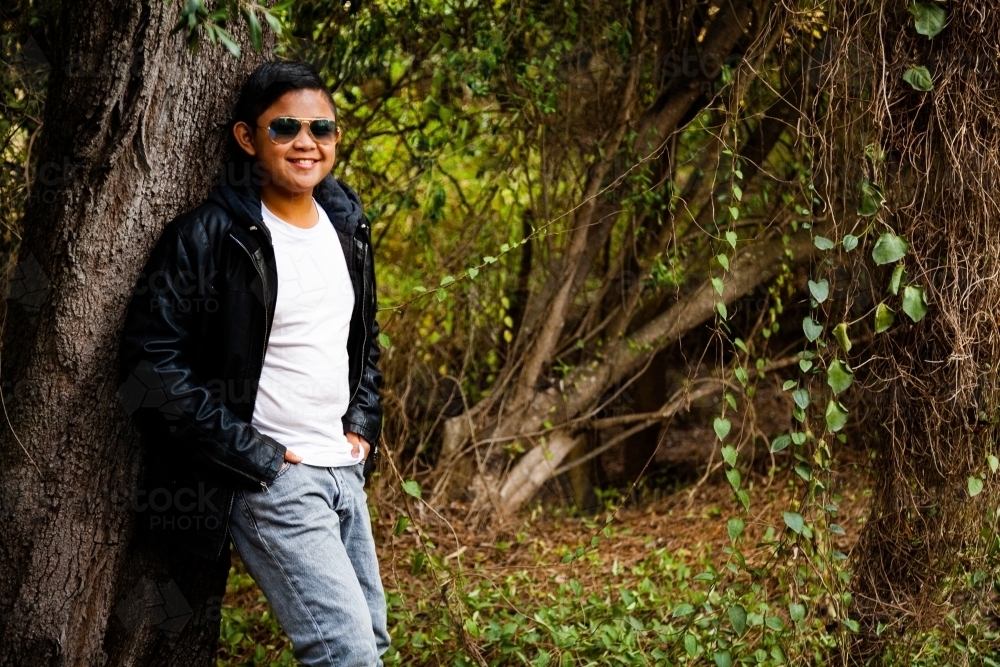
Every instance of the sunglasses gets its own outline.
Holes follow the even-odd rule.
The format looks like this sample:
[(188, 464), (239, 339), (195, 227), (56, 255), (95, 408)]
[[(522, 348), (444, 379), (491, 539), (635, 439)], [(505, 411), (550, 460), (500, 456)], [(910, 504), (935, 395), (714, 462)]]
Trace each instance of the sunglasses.
[(277, 117), (268, 124), (269, 136), (274, 144), (286, 144), (292, 141), (298, 136), (304, 122), (308, 121), (309, 132), (314, 141), (319, 144), (326, 145), (333, 144), (339, 131), (336, 122), (328, 118), (311, 118)]

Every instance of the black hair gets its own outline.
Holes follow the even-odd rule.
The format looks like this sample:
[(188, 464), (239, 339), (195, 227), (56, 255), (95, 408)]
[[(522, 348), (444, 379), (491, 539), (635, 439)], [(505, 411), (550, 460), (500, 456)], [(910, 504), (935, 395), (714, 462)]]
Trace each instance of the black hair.
[(297, 90), (320, 90), (325, 96), (333, 109), (335, 121), (339, 114), (331, 92), (313, 66), (306, 61), (270, 61), (262, 64), (255, 69), (244, 83), (230, 121), (227, 125), (227, 153), (222, 181), (236, 185), (247, 183), (256, 158), (244, 151), (236, 141), (233, 132), (234, 125), (241, 121), (254, 128), (260, 116), (285, 93)]

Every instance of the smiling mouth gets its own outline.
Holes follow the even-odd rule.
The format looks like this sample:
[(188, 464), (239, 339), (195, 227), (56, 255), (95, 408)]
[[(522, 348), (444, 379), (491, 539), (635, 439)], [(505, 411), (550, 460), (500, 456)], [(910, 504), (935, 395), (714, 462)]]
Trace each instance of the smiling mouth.
[(297, 159), (290, 159), (288, 160), (294, 164), (302, 166), (311, 167), (319, 161), (315, 159), (303, 158)]

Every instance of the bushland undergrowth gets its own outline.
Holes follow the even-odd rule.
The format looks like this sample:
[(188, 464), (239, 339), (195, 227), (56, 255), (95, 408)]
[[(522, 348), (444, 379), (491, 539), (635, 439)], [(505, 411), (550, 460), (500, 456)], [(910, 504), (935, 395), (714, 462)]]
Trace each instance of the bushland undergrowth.
[[(782, 509), (800, 501), (808, 486), (800, 476), (748, 474), (747, 484), (758, 508), (741, 532), (727, 519), (732, 503), (732, 488), (722, 477), (650, 501), (635, 493), (630, 501), (614, 491), (602, 494), (603, 510), (582, 513), (571, 507), (535, 507), (523, 513), (517, 526), (493, 534), (469, 529), (459, 513), (447, 523), (429, 513), (426, 520), (401, 521), (400, 497), (376, 504), (373, 513), (387, 595), (393, 647), (385, 657), (386, 665), (826, 665), (838, 655), (845, 629), (828, 586), (829, 576), (849, 579), (848, 557), (863, 526), (872, 483), (862, 467), (849, 463), (837, 476), (838, 526), (830, 532), (833, 559), (815, 557), (816, 533), (785, 549), (780, 537), (792, 533)], [(295, 665), (288, 642), (259, 590), (235, 556), (224, 606), (218, 667)], [(979, 618), (956, 606), (943, 609), (948, 629), (924, 631), (883, 656), (886, 665), (1000, 664), (996, 646), (1000, 639), (995, 619)], [(968, 585), (986, 591), (995, 583), (980, 577)], [(842, 564), (835, 572), (827, 571), (827, 562)]]

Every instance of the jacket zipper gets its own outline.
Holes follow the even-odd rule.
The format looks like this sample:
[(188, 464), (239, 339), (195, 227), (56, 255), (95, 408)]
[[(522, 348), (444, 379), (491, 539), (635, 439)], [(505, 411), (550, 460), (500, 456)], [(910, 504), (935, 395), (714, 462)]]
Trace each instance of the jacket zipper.
[(366, 265), (368, 244), (363, 245), (364, 251), (361, 268), (362, 294), (362, 317), (363, 339), (361, 350), (361, 356), (362, 360), (358, 383), (351, 397), (349, 402), (353, 400), (360, 386), (365, 371), (367, 336), (367, 327), (365, 314), (367, 302), (365, 291), (366, 281)]
[[(268, 298), (264, 288), (266, 285), (266, 280), (263, 272), (260, 268), (250, 252), (242, 242), (237, 237), (230, 233), (230, 237), (247, 253), (255, 269), (261, 277), (262, 285), (262, 290), (264, 298), (265, 314), (265, 328), (264, 345), (262, 349), (261, 368), (263, 368), (266, 352), (266, 347), (269, 333), (268, 316)], [(266, 483), (261, 480), (260, 484), (263, 490), (269, 494), (269, 491)]]
[[(262, 356), (261, 365), (263, 368), (266, 352), (266, 347), (269, 334), (269, 320), (268, 301), (266, 293), (264, 293), (265, 319), (265, 330), (264, 345), (262, 348)], [(267, 285), (263, 270), (259, 266), (253, 256), (243, 243), (237, 238), (231, 234), (229, 235), (244, 249), (261, 278), (262, 284), (262, 288)]]
[[(230, 469), (254, 481), (258, 481), (253, 476), (247, 473), (227, 464), (217, 460), (215, 462), (222, 466)], [(265, 482), (261, 481), (259, 483), (264, 490), (268, 492), (267, 486)]]
[[(223, 520), (226, 525), (228, 531), (228, 520), (231, 513), (234, 500), (235, 493), (231, 495), (227, 510), (224, 516)], [(217, 561), (226, 543), (226, 535), (224, 534), (218, 550), (215, 557)]]

